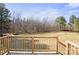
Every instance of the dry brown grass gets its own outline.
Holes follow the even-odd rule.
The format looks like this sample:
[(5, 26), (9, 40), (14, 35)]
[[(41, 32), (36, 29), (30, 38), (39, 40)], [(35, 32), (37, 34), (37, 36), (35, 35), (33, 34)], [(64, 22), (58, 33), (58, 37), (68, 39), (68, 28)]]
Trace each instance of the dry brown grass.
[(44, 37), (42, 36), (46, 37), (50, 37), (57, 36), (59, 37), (59, 40), (64, 41), (79, 41), (79, 33), (73, 32), (49, 32), (51, 33), (46, 33), (36, 34), (32, 35), (34, 34), (30, 35), (32, 34), (28, 34), (16, 35), (19, 36), (35, 36), (42, 37), (40, 36)]

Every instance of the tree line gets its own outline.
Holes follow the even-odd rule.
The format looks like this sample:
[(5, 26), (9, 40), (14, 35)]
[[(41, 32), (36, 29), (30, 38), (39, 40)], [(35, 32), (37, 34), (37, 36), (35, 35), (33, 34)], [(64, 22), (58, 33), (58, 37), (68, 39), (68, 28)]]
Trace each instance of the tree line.
[(16, 16), (11, 16), (11, 14), (10, 10), (6, 8), (5, 4), (0, 3), (0, 36), (3, 36), (4, 33), (13, 33), (14, 34), (27, 33), (31, 34), (34, 33), (49, 32), (53, 32), (57, 31), (55, 32), (60, 31), (74, 31), (79, 32), (79, 18), (74, 15), (71, 15), (69, 19), (69, 20), (68, 24), (66, 20), (63, 16), (58, 16), (55, 20), (55, 21), (51, 23), (51, 22), (47, 20), (49, 19), (43, 18), (42, 20), (31, 18), (26, 18), (28, 19), (24, 18), (20, 18), (22, 17), (18, 15)]

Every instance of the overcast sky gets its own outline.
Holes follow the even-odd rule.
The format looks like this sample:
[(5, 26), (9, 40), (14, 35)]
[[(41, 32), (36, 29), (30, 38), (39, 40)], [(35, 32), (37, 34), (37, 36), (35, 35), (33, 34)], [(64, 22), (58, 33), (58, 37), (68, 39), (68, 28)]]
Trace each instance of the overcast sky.
[(74, 4), (69, 3), (71, 4), (67, 3), (39, 3), (41, 4), (35, 3), (37, 4), (33, 3), (25, 3), (27, 4), (23, 3), (7, 3), (6, 6), (10, 11), (11, 9), (11, 12), (15, 12), (17, 14), (21, 14), (21, 16), (26, 18), (29, 17), (39, 18), (40, 19), (45, 17), (53, 20), (58, 16), (64, 16), (68, 22), (68, 18), (71, 16), (69, 15), (73, 15), (72, 14), (77, 16), (78, 18), (79, 16), (79, 4), (75, 3), (77, 4), (73, 3)]

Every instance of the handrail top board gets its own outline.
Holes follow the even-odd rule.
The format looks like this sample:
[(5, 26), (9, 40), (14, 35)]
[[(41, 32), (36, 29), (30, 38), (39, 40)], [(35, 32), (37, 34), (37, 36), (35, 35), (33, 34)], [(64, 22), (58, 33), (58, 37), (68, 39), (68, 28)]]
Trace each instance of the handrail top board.
[(68, 41), (66, 41), (67, 43), (73, 45), (75, 47), (79, 48), (79, 45), (76, 44), (72, 42)]
[(55, 36), (52, 37), (52, 36), (47, 37), (43, 36), (12, 36), (10, 37), (22, 38), (59, 38)]
[(66, 47), (66, 45), (60, 41), (57, 42), (59, 43)]

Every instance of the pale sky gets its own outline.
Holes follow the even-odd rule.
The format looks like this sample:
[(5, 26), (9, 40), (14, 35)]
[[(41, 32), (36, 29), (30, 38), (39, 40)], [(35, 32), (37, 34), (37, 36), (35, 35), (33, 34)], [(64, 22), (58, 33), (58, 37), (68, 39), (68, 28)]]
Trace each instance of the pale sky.
[(21, 14), (21, 16), (26, 18), (31, 17), (37, 18), (41, 19), (45, 17), (46, 18), (50, 18), (48, 19), (56, 20), (54, 19), (58, 16), (64, 16), (67, 21), (68, 21), (68, 20), (71, 14), (72, 15), (73, 14), (74, 15), (78, 17), (79, 17), (79, 4), (75, 3), (77, 4), (73, 3), (68, 4), (70, 3), (7, 3), (6, 6), (10, 11), (11, 9), (11, 12), (15, 12), (17, 14)]

